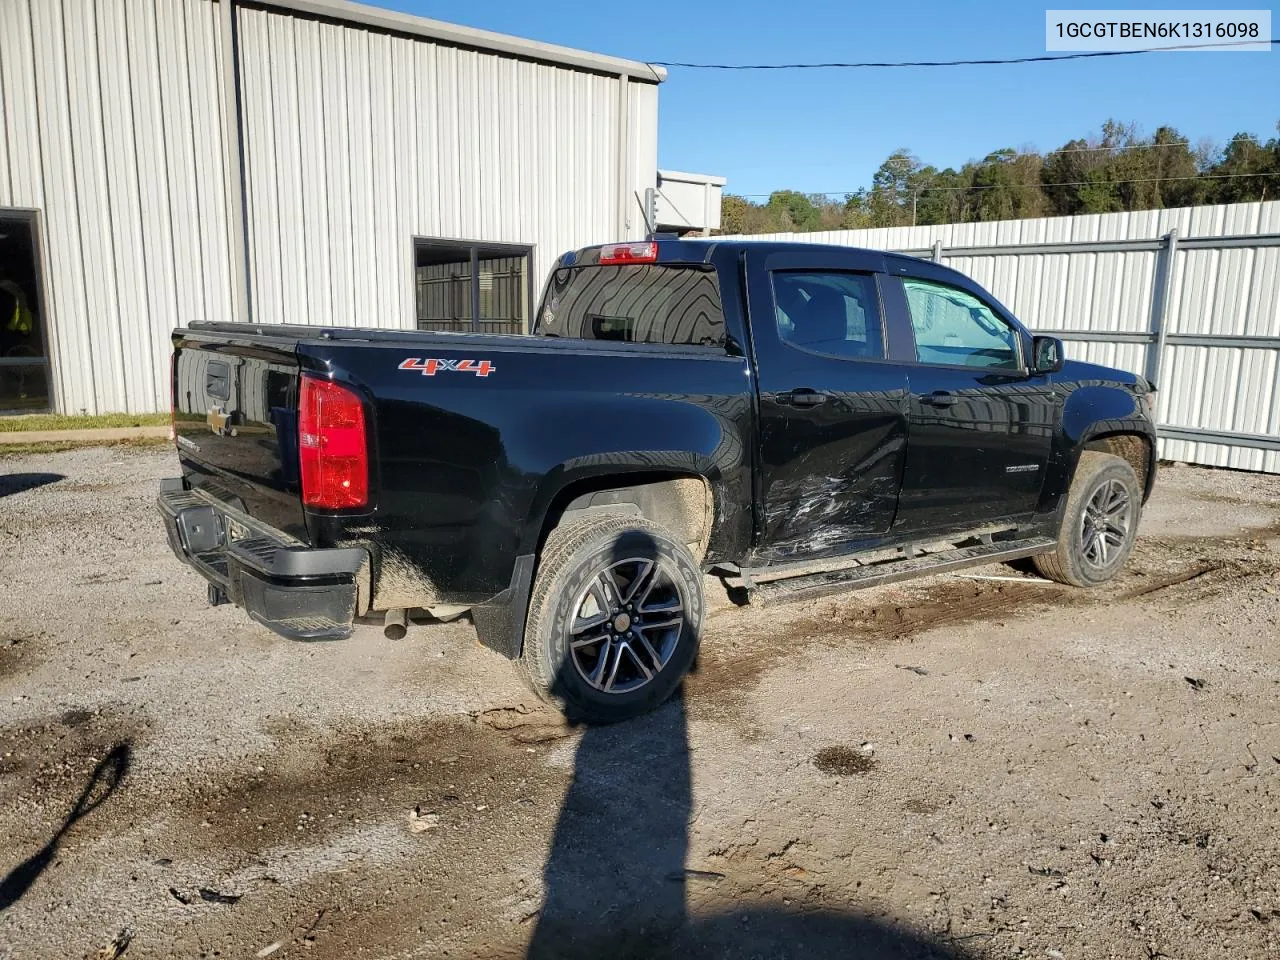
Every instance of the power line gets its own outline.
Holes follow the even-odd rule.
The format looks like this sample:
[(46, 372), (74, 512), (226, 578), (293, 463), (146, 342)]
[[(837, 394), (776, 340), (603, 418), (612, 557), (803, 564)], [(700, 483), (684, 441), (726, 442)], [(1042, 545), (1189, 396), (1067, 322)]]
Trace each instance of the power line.
[(667, 61), (648, 61), (649, 65), (678, 68), (730, 71), (764, 71), (802, 69), (850, 69), (1008, 65), (1138, 55), (1160, 52), (1178, 51), (1280, 43), (1279, 39), (1263, 40), (1250, 40), (1178, 45), (1139, 50), (1117, 50), (1038, 55), (1029, 57), (931, 61), (784, 63), (778, 64), (734, 64)]
[[(1066, 153), (1089, 152), (1104, 152), (1115, 153), (1141, 149), (1180, 147), (1190, 147), (1189, 138), (1172, 142), (1141, 144), (1133, 144), (1110, 147), (1105, 146), (1064, 148), (1048, 151), (1039, 156), (1048, 156)], [(1244, 135), (1225, 140), (1224, 147), (1239, 142), (1250, 142), (1262, 146), (1258, 138), (1251, 135)], [(1017, 154), (1014, 156), (1032, 156), (1037, 154)]]
[[(1103, 153), (1113, 155), (1134, 150), (1177, 147), (1190, 148), (1191, 144), (1189, 138), (1165, 143), (1133, 144), (1108, 147), (1104, 145), (1064, 148), (1042, 152), (1010, 152), (992, 151), (988, 156), (998, 156), (1002, 159), (1014, 160), (1029, 157), (1045, 158), (1061, 154), (1074, 153)], [(1256, 137), (1251, 135), (1244, 135), (1225, 140), (1224, 147), (1240, 142), (1250, 142), (1262, 148), (1264, 144)], [(889, 165), (919, 159), (911, 155), (896, 154), (887, 158), (884, 162)]]
[[(1126, 179), (1118, 180), (1090, 181), (1050, 182), (1038, 184), (1041, 188), (1064, 186), (1104, 185), (1114, 185), (1189, 180), (1222, 179), (1263, 176), (1267, 177), (1280, 176), (1280, 172), (1261, 172), (1257, 173), (1229, 174), (1213, 174)], [(920, 192), (931, 190), (996, 189), (1008, 185), (998, 184), (969, 187), (923, 187)], [(1027, 184), (1022, 186), (1030, 187), (1038, 185)]]
[[(1229, 179), (1248, 177), (1273, 177), (1280, 176), (1280, 171), (1268, 172), (1229, 174), (1214, 174), (1109, 180), (1058, 182), (1051, 182), (1035, 184), (998, 184), (963, 186), (928, 186), (920, 188), (917, 193), (932, 191), (961, 191), (999, 189), (1004, 188), (1013, 189), (1017, 188), (1028, 189), (1033, 187), (1044, 188), (1050, 187), (1096, 185), (1100, 186), (1187, 180)], [(810, 196), (838, 196), (856, 194), (858, 190), (845, 190), (835, 191), (793, 191)], [(773, 196), (771, 192), (756, 194), (729, 194), (747, 199)]]

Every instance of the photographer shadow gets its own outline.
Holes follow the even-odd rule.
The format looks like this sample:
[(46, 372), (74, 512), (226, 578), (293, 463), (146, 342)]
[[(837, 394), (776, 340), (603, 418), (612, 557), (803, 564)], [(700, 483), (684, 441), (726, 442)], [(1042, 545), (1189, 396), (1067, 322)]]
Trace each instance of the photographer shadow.
[(631, 960), (686, 957), (822, 958), (861, 960), (964, 960), (969, 954), (953, 943), (919, 935), (856, 912), (801, 910), (755, 904), (705, 916), (688, 916), (686, 884), (715, 881), (686, 873), (692, 803), (691, 770), (685, 702), (679, 693), (654, 714), (621, 725), (586, 728), (576, 755), (573, 778), (559, 815), (544, 873), (544, 903), (526, 955), (530, 960)]
[(57, 830), (40, 850), (10, 870), (0, 883), (0, 911), (5, 910), (22, 898), (53, 860), (64, 838), (77, 822), (95, 810), (119, 789), (128, 774), (132, 756), (132, 748), (127, 740), (116, 745), (95, 767), (81, 793)]
[(661, 709), (621, 724), (585, 727), (576, 753), (572, 779), (560, 811), (544, 872), (544, 901), (525, 955), (530, 960), (622, 960), (677, 957), (852, 958), (859, 960), (904, 960), (918, 958), (962, 960), (969, 955), (953, 943), (921, 936), (856, 912), (801, 910), (754, 904), (696, 917), (688, 916), (687, 884), (716, 882), (718, 876), (686, 871), (692, 808), (692, 766), (685, 698), (681, 688)]

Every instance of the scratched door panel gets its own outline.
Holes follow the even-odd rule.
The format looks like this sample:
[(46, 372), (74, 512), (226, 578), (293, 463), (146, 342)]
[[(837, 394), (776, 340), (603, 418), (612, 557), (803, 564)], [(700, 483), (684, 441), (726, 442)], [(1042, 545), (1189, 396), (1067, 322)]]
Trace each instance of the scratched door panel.
[(779, 377), (761, 375), (760, 422), (763, 529), (761, 540), (761, 557), (776, 559), (798, 559), (832, 555), (890, 530), (897, 507), (900, 480), (907, 438), (905, 371), (896, 364), (858, 364), (830, 361), (813, 364), (805, 379), (828, 394), (824, 404), (804, 409), (784, 400), (787, 391), (765, 381)]
[(749, 302), (759, 382), (759, 493), (757, 555), (763, 560), (808, 559), (839, 554), (888, 532), (895, 516), (907, 436), (907, 365), (886, 359), (890, 351), (876, 275), (880, 263), (867, 251), (815, 252), (790, 260), (776, 254), (763, 257), (749, 269)]

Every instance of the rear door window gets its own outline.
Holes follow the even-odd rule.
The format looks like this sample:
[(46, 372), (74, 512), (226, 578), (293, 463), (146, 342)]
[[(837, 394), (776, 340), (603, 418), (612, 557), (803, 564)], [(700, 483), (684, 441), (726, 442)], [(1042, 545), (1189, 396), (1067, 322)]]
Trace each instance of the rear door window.
[(631, 264), (619, 265), (568, 267), (555, 270), (548, 286), (534, 332), (539, 335), (624, 342), (725, 347), (725, 323), (715, 269), (699, 265)]
[(879, 301), (875, 281), (871, 275), (839, 272), (779, 271), (772, 274), (775, 302), (775, 314), (779, 338), (785, 343), (803, 350), (846, 359), (883, 359), (885, 355), (883, 328)]

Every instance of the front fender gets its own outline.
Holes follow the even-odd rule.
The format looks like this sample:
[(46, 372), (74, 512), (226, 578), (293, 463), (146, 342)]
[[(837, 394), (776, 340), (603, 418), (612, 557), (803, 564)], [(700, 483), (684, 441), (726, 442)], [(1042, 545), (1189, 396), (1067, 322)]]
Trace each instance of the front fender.
[[(1095, 382), (1075, 385), (1065, 398), (1057, 451), (1050, 468), (1041, 505), (1041, 512), (1056, 512), (1064, 501), (1081, 454), (1090, 442), (1104, 436), (1119, 434), (1135, 434), (1147, 439), (1154, 467), (1156, 433), (1154, 424), (1141, 399), (1144, 395), (1135, 388), (1120, 384)], [(1155, 473), (1153, 469), (1148, 472), (1147, 495)]]
[(1155, 429), (1136, 392), (1119, 385), (1104, 384), (1079, 385), (1065, 400), (1062, 424), (1064, 439), (1076, 452), (1092, 439), (1104, 435), (1118, 433), (1139, 433), (1154, 441)]

